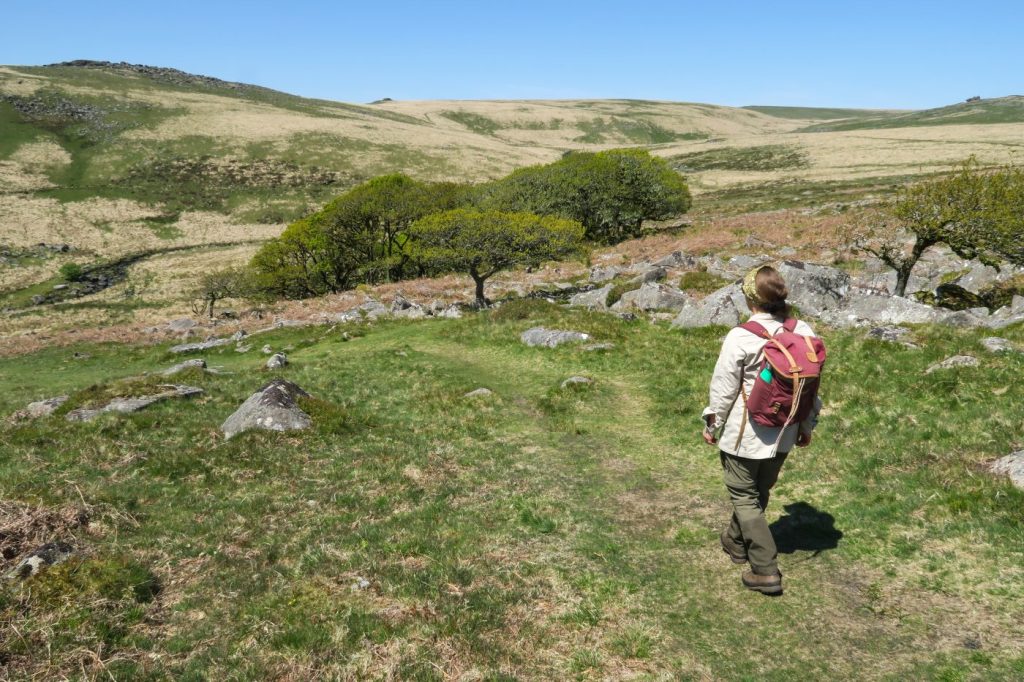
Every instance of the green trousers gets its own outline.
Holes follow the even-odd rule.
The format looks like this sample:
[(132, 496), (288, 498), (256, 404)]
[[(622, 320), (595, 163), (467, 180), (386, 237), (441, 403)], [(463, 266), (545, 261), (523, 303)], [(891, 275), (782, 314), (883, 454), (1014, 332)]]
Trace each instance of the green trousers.
[(733, 506), (733, 513), (730, 524), (723, 534), (723, 542), (729, 542), (738, 553), (746, 552), (751, 569), (757, 575), (772, 575), (778, 572), (776, 545), (765, 516), (771, 489), (777, 481), (781, 469), (788, 453), (778, 453), (775, 458), (758, 460), (741, 458), (720, 451), (725, 484)]

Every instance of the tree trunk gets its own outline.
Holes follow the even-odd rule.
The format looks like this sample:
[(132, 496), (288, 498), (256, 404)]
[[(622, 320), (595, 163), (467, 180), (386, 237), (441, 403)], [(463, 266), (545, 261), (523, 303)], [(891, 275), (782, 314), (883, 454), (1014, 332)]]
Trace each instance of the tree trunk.
[(487, 278), (480, 275), (475, 268), (470, 268), (470, 274), (475, 283), (475, 290), (476, 304), (478, 308), (485, 308), (489, 306), (489, 302), (484, 294), (484, 284)]
[(934, 243), (934, 242), (918, 237), (915, 241), (911, 254), (896, 267), (897, 277), (894, 293), (895, 296), (904, 297), (908, 285), (912, 270), (923, 254), (926, 249)]

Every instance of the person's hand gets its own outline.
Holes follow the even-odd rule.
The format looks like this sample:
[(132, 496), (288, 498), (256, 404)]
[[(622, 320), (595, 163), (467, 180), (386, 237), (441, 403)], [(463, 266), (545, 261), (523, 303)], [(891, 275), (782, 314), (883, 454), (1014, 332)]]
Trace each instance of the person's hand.
[(703, 438), (707, 444), (712, 445), (717, 444), (717, 439), (714, 434), (714, 422), (715, 418), (714, 415), (708, 415), (705, 419), (706, 426), (702, 433)]
[(806, 447), (810, 445), (812, 440), (812, 435), (808, 433), (806, 434), (801, 431), (798, 435), (795, 443), (797, 447)]

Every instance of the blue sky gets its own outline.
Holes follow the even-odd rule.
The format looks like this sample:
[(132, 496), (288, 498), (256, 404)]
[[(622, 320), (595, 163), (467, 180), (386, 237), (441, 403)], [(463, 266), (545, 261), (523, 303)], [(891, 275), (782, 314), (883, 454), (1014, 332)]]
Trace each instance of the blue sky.
[(0, 64), (41, 64), (80, 58), (152, 64), (262, 85), (305, 96), (361, 103), (388, 96), (397, 99), (644, 98), (736, 105), (759, 104), (927, 109), (977, 95), (989, 97), (1024, 93), (1024, 1), (802, 2), (550, 2), (310, 2), (303, 0), (233, 3), (215, 0), (71, 2), (5, 0), (0, 11)]

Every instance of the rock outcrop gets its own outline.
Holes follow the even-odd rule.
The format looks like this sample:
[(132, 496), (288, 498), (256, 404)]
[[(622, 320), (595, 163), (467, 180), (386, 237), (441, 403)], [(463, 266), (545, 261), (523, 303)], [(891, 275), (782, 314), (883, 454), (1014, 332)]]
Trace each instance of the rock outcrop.
[(183, 385), (168, 385), (159, 387), (167, 389), (159, 393), (138, 397), (119, 397), (112, 400), (101, 408), (79, 408), (68, 412), (65, 416), (65, 420), (79, 422), (90, 421), (102, 414), (109, 413), (130, 414), (141, 410), (155, 403), (169, 399), (194, 397), (205, 392), (201, 388)]
[(690, 299), (688, 295), (674, 287), (651, 282), (645, 284), (638, 289), (626, 292), (611, 306), (612, 310), (621, 311), (634, 309), (644, 311), (665, 310), (678, 311), (682, 310)]
[(580, 343), (589, 340), (590, 336), (585, 333), (575, 331), (559, 330), (552, 330), (541, 327), (537, 327), (526, 330), (522, 333), (520, 338), (522, 342), (528, 346), (554, 348), (560, 345), (570, 343)]
[(280, 432), (307, 429), (312, 425), (310, 417), (297, 404), (298, 398), (309, 397), (308, 393), (292, 382), (284, 379), (276, 378), (265, 384), (248, 398), (220, 427), (228, 439), (242, 432), (252, 429), (260, 429)]

